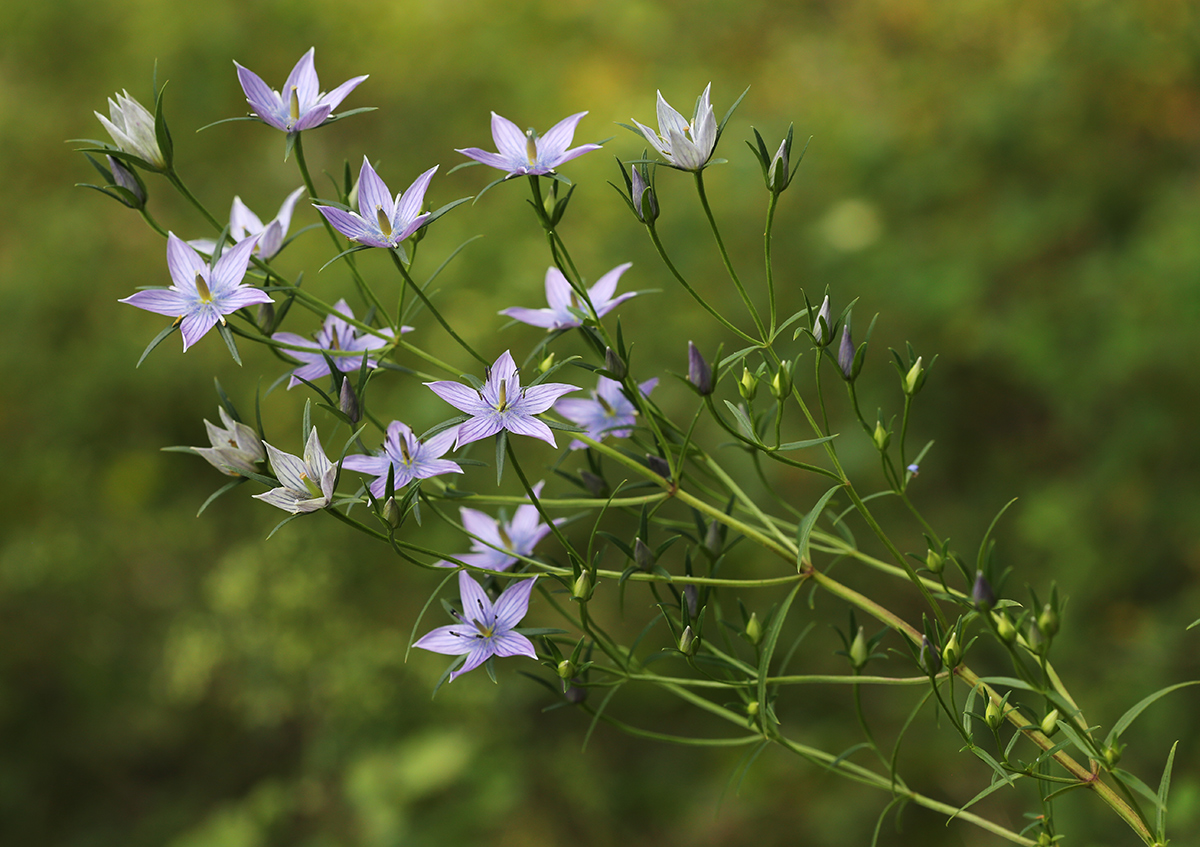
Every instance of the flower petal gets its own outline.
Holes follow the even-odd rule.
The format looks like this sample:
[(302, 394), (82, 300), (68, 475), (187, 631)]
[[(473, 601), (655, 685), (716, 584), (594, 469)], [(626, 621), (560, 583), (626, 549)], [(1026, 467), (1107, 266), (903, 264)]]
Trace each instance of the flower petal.
[(382, 210), (384, 217), (390, 221), (393, 217), (394, 203), (387, 186), (377, 174), (368, 159), (364, 156), (358, 185), (359, 193), (359, 210), (363, 219), (367, 221), (375, 221), (380, 210)]
[[(623, 273), (631, 267), (632, 263), (627, 262), (607, 272), (588, 290), (589, 296), (594, 306), (599, 310), (612, 298), (619, 280)], [(624, 297), (634, 296), (629, 294)]]
[(491, 126), (493, 138), (500, 155), (506, 160), (507, 164), (504, 169), (512, 171), (528, 164), (527, 137), (513, 122), (492, 111)]
[(319, 93), (319, 81), (315, 69), (314, 60), (315, 46), (303, 55), (293, 68), (280, 92), (282, 101), (286, 104), (290, 102), (291, 92), (295, 87), (301, 116), (316, 103)]
[(572, 115), (558, 122), (538, 140), (538, 145), (539, 160), (553, 167), (559, 163), (562, 156), (570, 145), (579, 122), (588, 112), (584, 111)]
[(494, 609), (495, 632), (499, 635), (516, 627), (527, 613), (530, 596), (537, 578), (521, 579), (506, 588), (497, 599)]
[(185, 292), (195, 292), (195, 276), (202, 271), (207, 271), (208, 265), (196, 251), (180, 238), (168, 232), (167, 257), (169, 273), (175, 285)]

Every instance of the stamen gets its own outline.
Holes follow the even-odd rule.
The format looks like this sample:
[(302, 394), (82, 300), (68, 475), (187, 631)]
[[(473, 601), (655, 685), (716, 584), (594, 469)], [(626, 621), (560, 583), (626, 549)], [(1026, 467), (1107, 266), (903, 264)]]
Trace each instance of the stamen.
[(498, 524), (497, 530), (504, 547), (509, 551), (513, 550), (514, 546), (511, 537), (503, 524)]
[(211, 303), (213, 299), (211, 292), (205, 280), (198, 271), (195, 277), (195, 284), (200, 300), (205, 303)]
[(292, 86), (290, 93), (289, 104), (289, 113), (291, 121), (294, 122), (298, 120), (300, 108), (299, 103), (297, 90), (297, 86)]
[(598, 401), (602, 408), (608, 416), (614, 416), (615, 414), (614, 410), (610, 404), (601, 395), (597, 394), (595, 399)]
[(392, 228), (390, 220), (383, 210), (381, 206), (377, 205), (376, 209), (377, 221), (379, 227), (385, 238), (390, 238), (392, 233)]
[(533, 129), (529, 129), (526, 133), (526, 151), (529, 164), (535, 165), (537, 161), (537, 152), (536, 141), (537, 137)]
[(401, 438), (399, 445), (405, 464), (411, 464), (412, 460), (411, 456), (406, 446), (405, 441)]
[(501, 382), (499, 388), (499, 393), (497, 411), (504, 411), (506, 406), (506, 390), (507, 380)]

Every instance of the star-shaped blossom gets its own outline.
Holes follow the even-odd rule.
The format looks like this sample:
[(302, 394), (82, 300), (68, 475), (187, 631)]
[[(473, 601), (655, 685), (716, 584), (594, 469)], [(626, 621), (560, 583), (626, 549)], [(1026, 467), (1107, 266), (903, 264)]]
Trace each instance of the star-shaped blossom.
[[(239, 241), (249, 236), (262, 234), (254, 250), (254, 254), (265, 260), (273, 258), (282, 248), (284, 238), (288, 231), (295, 204), (306, 190), (302, 185), (286, 197), (275, 218), (264, 225), (259, 217), (244, 204), (240, 197), (234, 196), (230, 217), (230, 237), (235, 241)], [(195, 248), (211, 255), (216, 246), (212, 239), (194, 239), (187, 242)]]
[(533, 416), (548, 410), (558, 398), (580, 388), (567, 384), (547, 383), (521, 388), (517, 367), (509, 351), (505, 351), (489, 369), (486, 381), (482, 388), (476, 389), (451, 381), (426, 383), (441, 399), (472, 416), (458, 427), (455, 448), (498, 433), (503, 430), (544, 440), (552, 446), (557, 446), (550, 428)]
[(464, 570), (459, 576), (459, 585), (463, 611), (457, 615), (459, 623), (434, 629), (415, 642), (414, 646), (444, 655), (464, 655), (466, 658), (462, 666), (450, 674), (449, 681), (478, 667), (493, 656), (506, 657), (521, 655), (536, 659), (537, 655), (533, 644), (527, 637), (514, 630), (527, 613), (530, 595), (537, 577), (518, 580), (503, 591), (493, 604), (483, 588)]
[[(301, 384), (302, 379), (311, 382), (330, 374), (329, 359), (333, 361), (341, 373), (352, 373), (361, 369), (363, 352), (378, 349), (388, 344), (393, 334), (391, 328), (380, 329), (384, 337), (359, 331), (345, 319), (354, 320), (354, 314), (343, 298), (334, 304), (332, 313), (326, 317), (314, 340), (290, 332), (280, 332), (272, 334), (272, 340), (289, 346), (283, 352), (305, 364), (293, 371), (288, 388)], [(367, 364), (368, 369), (378, 368), (378, 359), (368, 357)], [(402, 326), (401, 333), (412, 331), (412, 327)], [(311, 348), (314, 352), (307, 352), (296, 348)]]
[(166, 169), (166, 161), (158, 143), (154, 116), (136, 100), (124, 92), (115, 95), (116, 99), (108, 98), (110, 118), (106, 118), (98, 112), (93, 112), (109, 133), (118, 149), (138, 157), (153, 168), (160, 171)]
[(432, 213), (421, 213), (424, 197), (430, 181), (438, 166), (433, 167), (420, 175), (403, 194), (397, 194), (393, 199), (387, 186), (364, 157), (357, 188), (359, 213), (349, 212), (334, 207), (317, 206), (318, 211), (323, 214), (332, 226), (350, 240), (372, 247), (396, 248), (423, 225)]
[(233, 419), (222, 405), (218, 411), (225, 428), (220, 428), (205, 419), (204, 423), (211, 443), (211, 447), (196, 447), (190, 448), (223, 473), (236, 477), (248, 473), (258, 473), (255, 464), (266, 458), (262, 442), (255, 430), (247, 425)]
[(303, 460), (296, 456), (282, 452), (269, 444), (265, 444), (272, 468), (281, 486), (254, 497), (293, 514), (306, 513), (327, 507), (332, 499), (338, 468), (327, 457), (322, 447), (315, 427), (313, 427), (305, 447)]
[(508, 172), (510, 176), (548, 174), (560, 165), (592, 150), (601, 149), (599, 144), (590, 143), (569, 149), (578, 123), (588, 113), (584, 111), (565, 118), (540, 137), (531, 129), (523, 133), (515, 123), (493, 112), (491, 122), (493, 138), (498, 151), (494, 153), (477, 148), (456, 149), (461, 153), (483, 164)]
[(574, 291), (561, 271), (552, 266), (546, 271), (545, 290), (549, 308), (537, 309), (514, 307), (503, 310), (499, 313), (534, 326), (544, 327), (551, 331), (582, 326), (584, 316), (598, 320), (622, 302), (634, 296), (639, 292), (629, 292), (613, 298), (619, 278), (632, 264), (624, 263), (603, 275), (588, 291), (588, 298), (595, 309), (595, 315)]
[(258, 240), (257, 236), (248, 237), (223, 252), (219, 259), (211, 266), (188, 244), (169, 232), (167, 250), (168, 268), (174, 284), (169, 288), (143, 290), (119, 301), (159, 314), (175, 317), (180, 324), (185, 351), (219, 322), (225, 323), (225, 316), (250, 305), (273, 302), (268, 294), (252, 286), (242, 284), (251, 254)]
[(388, 426), (382, 455), (364, 455), (358, 454), (347, 456), (342, 463), (343, 468), (372, 475), (377, 478), (370, 484), (370, 492), (377, 498), (384, 497), (389, 469), (392, 469), (394, 491), (400, 489), (414, 479), (424, 479), (447, 473), (463, 473), (462, 468), (455, 462), (441, 458), (452, 446), (456, 436), (455, 429), (445, 430), (422, 442), (413, 433), (410, 427), (399, 421), (394, 421)]
[(634, 120), (635, 124), (657, 153), (671, 165), (681, 170), (700, 171), (711, 157), (717, 140), (717, 122), (709, 101), (710, 83), (700, 96), (690, 125), (682, 115), (668, 104), (659, 90), (657, 97), (657, 116), (659, 124), (659, 134)]
[[(532, 504), (525, 504), (516, 508), (511, 521), (500, 521), (480, 511), (464, 507), (459, 508), (464, 529), (472, 536), (471, 552), (455, 556), (459, 561), (478, 568), (499, 571), (505, 570), (517, 562), (519, 558), (531, 556), (534, 548), (551, 530), (551, 526), (541, 521), (537, 507)], [(443, 560), (435, 564), (441, 567), (454, 567), (454, 563)], [(544, 483), (540, 482), (533, 489), (535, 497), (539, 496)], [(556, 525), (565, 519), (555, 519)]]
[[(637, 415), (636, 408), (623, 393), (619, 382), (600, 376), (596, 389), (591, 394), (591, 399), (564, 399), (557, 402), (554, 407), (555, 411), (583, 428), (591, 439), (598, 441), (609, 435), (619, 438), (628, 438)], [(643, 396), (648, 396), (659, 381), (656, 377), (640, 384), (638, 388)], [(589, 446), (580, 440), (573, 440), (569, 449), (582, 449)]]
[(350, 92), (366, 79), (366, 75), (353, 78), (343, 83), (328, 93), (320, 92), (319, 80), (314, 67), (314, 48), (310, 48), (295, 65), (288, 77), (281, 92), (273, 90), (255, 73), (235, 62), (238, 77), (248, 102), (257, 116), (266, 123), (282, 131), (293, 133), (317, 127), (326, 121), (334, 110)]

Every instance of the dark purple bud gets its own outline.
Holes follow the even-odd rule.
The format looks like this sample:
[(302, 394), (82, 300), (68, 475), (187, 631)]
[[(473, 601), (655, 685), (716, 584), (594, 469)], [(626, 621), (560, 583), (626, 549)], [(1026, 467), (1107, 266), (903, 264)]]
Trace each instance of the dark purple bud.
[(580, 478), (591, 495), (597, 497), (606, 496), (609, 491), (606, 481), (601, 477), (588, 471), (580, 471)]
[(659, 212), (653, 188), (646, 182), (637, 166), (632, 166), (631, 171), (631, 197), (633, 206), (638, 219), (645, 223), (652, 223), (657, 219)]
[(564, 694), (564, 698), (570, 703), (574, 705), (579, 705), (586, 701), (588, 693), (587, 689), (571, 683)]
[(670, 479), (671, 473), (670, 466), (666, 460), (661, 457), (654, 454), (647, 454), (647, 465), (651, 471), (666, 479)]
[(934, 676), (940, 672), (942, 666), (940, 652), (932, 645), (927, 636), (922, 636), (921, 646), (919, 651), (918, 660), (919, 664), (924, 671), (931, 676)]
[(634, 557), (635, 563), (639, 570), (646, 572), (650, 571), (653, 567), (655, 562), (655, 557), (653, 552), (640, 537), (635, 540), (634, 551)]
[(358, 399), (349, 378), (343, 378), (339, 398), (339, 405), (340, 409), (350, 420), (352, 424), (357, 424), (361, 416)]
[(114, 184), (129, 191), (138, 201), (138, 207), (144, 206), (147, 198), (145, 190), (141, 183), (132, 172), (119, 160), (111, 156), (106, 156), (112, 175)]
[(984, 575), (982, 571), (978, 571), (972, 592), (972, 599), (977, 609), (984, 611), (990, 610), (995, 604), (996, 598), (992, 588)]
[(689, 340), (688, 351), (688, 380), (697, 390), (703, 396), (711, 395), (714, 389), (712, 372), (710, 367), (693, 343)]
[(613, 379), (622, 380), (628, 371), (625, 362), (610, 348), (606, 347), (605, 352), (605, 369), (613, 375)]
[(684, 587), (683, 596), (687, 606), (689, 617), (693, 620), (697, 614), (698, 600), (698, 587), (694, 584), (690, 584)]
[(845, 380), (853, 380), (856, 375), (854, 371), (855, 348), (852, 339), (850, 326), (848, 320), (843, 329), (837, 359), (838, 364)]

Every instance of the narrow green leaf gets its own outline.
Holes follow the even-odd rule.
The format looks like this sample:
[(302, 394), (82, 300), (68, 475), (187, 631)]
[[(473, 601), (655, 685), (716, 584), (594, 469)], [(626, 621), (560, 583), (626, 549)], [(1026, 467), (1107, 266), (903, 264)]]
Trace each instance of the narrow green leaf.
[(809, 538), (816, 523), (832, 496), (843, 487), (839, 484), (832, 487), (822, 496), (799, 524), (797, 534), (798, 551), (797, 556), (797, 569), (801, 568), (803, 560), (808, 557), (808, 550)]
[(765, 722), (768, 711), (767, 694), (767, 680), (771, 660), (778, 643), (779, 636), (792, 604), (803, 582), (799, 580), (787, 595), (780, 608), (774, 614), (763, 642), (758, 671), (758, 689), (757, 694), (759, 706), (759, 713)]
[(946, 826), (960, 813), (967, 810), (972, 806), (992, 793), (1004, 787), (1012, 785), (1015, 780), (1021, 777), (1017, 775), (1010, 780), (997, 780), (987, 787), (978, 793), (946, 820)]
[(836, 433), (829, 436), (812, 439), (784, 443), (775, 448), (772, 452), (783, 452), (811, 447), (826, 443), (837, 437)]
[(135, 367), (139, 367), (152, 350), (156, 348), (165, 338), (174, 332), (178, 328), (178, 324), (172, 324), (156, 335), (142, 353)]
[(1113, 773), (1153, 804), (1156, 808), (1159, 808), (1159, 799), (1157, 793), (1139, 778), (1130, 772), (1122, 769), (1115, 769)]
[(1149, 695), (1129, 709), (1116, 723), (1106, 738), (1105, 745), (1109, 746), (1122, 735), (1122, 734), (1146, 708), (1165, 695), (1182, 688), (1200, 684), (1200, 680), (1194, 680), (1168, 686)]
[(1176, 741), (1171, 748), (1160, 783), (1158, 794), (1158, 807), (1156, 817), (1156, 837), (1159, 843), (1166, 844), (1167, 840), (1165, 830), (1167, 803), (1174, 758), (1179, 741)]
[[(197, 518), (201, 515), (212, 502), (225, 493), (235, 487), (245, 482), (246, 478), (239, 478), (228, 483), (216, 491), (207, 498), (197, 512)], [(189, 450), (192, 448), (185, 448)]]
[(237, 365), (241, 366), (242, 364), (232, 332), (225, 323), (218, 323), (217, 327), (218, 331), (225, 343), (233, 359)]

